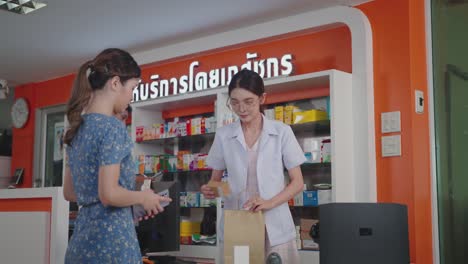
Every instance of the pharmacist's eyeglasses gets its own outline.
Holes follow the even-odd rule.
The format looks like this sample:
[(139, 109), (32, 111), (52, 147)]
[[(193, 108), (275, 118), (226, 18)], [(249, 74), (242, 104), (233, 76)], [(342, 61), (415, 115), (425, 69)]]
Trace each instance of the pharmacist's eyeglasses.
[(240, 101), (235, 99), (229, 98), (227, 102), (227, 105), (229, 109), (234, 110), (239, 110), (243, 105), (244, 109), (251, 109), (256, 106), (259, 101), (259, 99), (251, 98), (245, 99), (244, 101)]

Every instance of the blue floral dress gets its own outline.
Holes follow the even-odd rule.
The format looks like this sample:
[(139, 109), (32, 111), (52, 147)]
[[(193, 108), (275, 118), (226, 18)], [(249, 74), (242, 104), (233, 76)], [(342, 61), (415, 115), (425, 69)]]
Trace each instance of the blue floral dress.
[(122, 122), (114, 117), (94, 113), (83, 115), (83, 121), (79, 129), (67, 151), (74, 189), (80, 209), (75, 225), (74, 232), (69, 242), (64, 263), (70, 264), (75, 263), (141, 263), (142, 259), (130, 207), (119, 207), (105, 206), (100, 202), (98, 194), (98, 177), (99, 167), (112, 164), (120, 164), (120, 170), (119, 185), (133, 191), (135, 186), (134, 165), (131, 154), (133, 144)]

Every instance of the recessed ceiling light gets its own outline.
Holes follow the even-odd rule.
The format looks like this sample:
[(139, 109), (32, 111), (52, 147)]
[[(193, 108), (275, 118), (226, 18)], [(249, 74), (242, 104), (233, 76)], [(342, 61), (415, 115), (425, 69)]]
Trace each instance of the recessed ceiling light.
[(46, 4), (45, 3), (41, 3), (37, 1), (23, 0), (0, 0), (0, 10), (10, 11), (11, 12), (19, 14), (27, 14), (41, 8), (46, 6)]

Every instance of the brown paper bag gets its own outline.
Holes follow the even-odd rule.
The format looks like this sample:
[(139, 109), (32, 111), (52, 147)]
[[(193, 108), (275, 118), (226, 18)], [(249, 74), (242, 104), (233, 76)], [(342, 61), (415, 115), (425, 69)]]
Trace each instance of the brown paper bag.
[(255, 212), (244, 210), (224, 210), (224, 254), (225, 264), (234, 264), (234, 246), (240, 246), (242, 245), (249, 246), (249, 254), (250, 264), (264, 264), (265, 246), (265, 224), (262, 212)]

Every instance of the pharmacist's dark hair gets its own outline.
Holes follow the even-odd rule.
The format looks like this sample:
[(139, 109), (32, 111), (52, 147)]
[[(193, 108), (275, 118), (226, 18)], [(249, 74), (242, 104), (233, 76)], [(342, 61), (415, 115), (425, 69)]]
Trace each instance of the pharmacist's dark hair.
[[(254, 71), (246, 69), (242, 69), (242, 70), (236, 73), (232, 78), (229, 84), (228, 89), (228, 93), (230, 97), (232, 91), (236, 88), (241, 88), (251, 92), (260, 97), (265, 93), (264, 83), (262, 78), (259, 74)], [(264, 114), (263, 106), (264, 105), (260, 105), (260, 112)]]
[(101, 52), (92, 60), (86, 62), (80, 67), (74, 82), (70, 99), (67, 104), (67, 108), (66, 112), (69, 124), (69, 128), (65, 134), (64, 141), (67, 145), (70, 145), (80, 126), (83, 120), (81, 116), (84, 109), (89, 102), (93, 91), (100, 90), (104, 87), (108, 80), (118, 75), (123, 85), (128, 80), (134, 78), (139, 78), (141, 75), (141, 69), (131, 55), (127, 52), (123, 50), (115, 48), (109, 48)]

